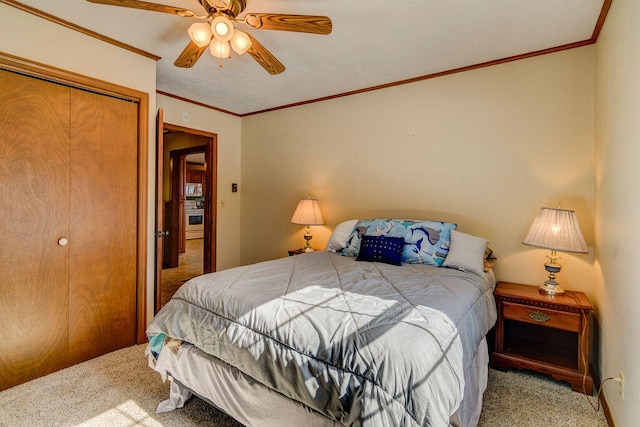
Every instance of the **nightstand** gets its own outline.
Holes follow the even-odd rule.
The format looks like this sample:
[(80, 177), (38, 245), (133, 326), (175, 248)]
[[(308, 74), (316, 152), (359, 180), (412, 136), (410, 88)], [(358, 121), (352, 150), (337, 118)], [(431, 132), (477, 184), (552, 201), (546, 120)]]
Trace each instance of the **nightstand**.
[(288, 251), (288, 255), (291, 256), (297, 255), (305, 253), (305, 250), (303, 249), (297, 249), (295, 250), (290, 250)]
[(492, 368), (504, 371), (510, 368), (531, 370), (550, 375), (557, 380), (568, 382), (574, 391), (593, 395), (593, 381), (589, 373), (589, 344), (588, 340), (591, 306), (586, 296), (581, 292), (568, 291), (565, 295), (548, 296), (539, 292), (538, 287), (504, 282), (499, 282), (494, 292), (498, 313), (498, 317), (495, 329), (495, 348), (490, 357), (490, 364)]

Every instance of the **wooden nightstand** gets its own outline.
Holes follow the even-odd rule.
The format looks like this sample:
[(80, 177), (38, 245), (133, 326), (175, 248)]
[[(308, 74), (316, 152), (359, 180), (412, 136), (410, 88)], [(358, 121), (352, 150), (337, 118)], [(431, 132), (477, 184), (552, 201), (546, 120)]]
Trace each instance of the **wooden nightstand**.
[(297, 249), (295, 250), (290, 250), (288, 251), (288, 255), (291, 256), (297, 255), (305, 253), (305, 250), (303, 249)]
[(592, 308), (586, 296), (580, 292), (567, 291), (566, 295), (552, 296), (541, 294), (536, 286), (499, 282), (494, 292), (498, 313), (498, 317), (495, 329), (495, 348), (490, 357), (490, 364), (493, 368), (504, 371), (510, 368), (521, 369), (528, 369), (547, 374), (558, 380), (568, 382), (574, 391), (593, 394), (593, 380), (589, 374), (588, 363), (589, 344), (588, 340), (590, 315)]

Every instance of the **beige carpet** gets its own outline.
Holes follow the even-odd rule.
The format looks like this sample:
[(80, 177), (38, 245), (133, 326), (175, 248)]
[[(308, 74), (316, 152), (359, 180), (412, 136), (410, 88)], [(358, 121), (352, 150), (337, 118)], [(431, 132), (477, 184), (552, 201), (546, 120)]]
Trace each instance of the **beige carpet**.
[[(0, 392), (0, 427), (29, 426), (194, 426), (239, 427), (238, 423), (197, 398), (192, 398), (184, 408), (169, 413), (155, 414), (157, 404), (168, 397), (168, 385), (161, 382), (159, 375), (148, 368), (144, 352), (144, 344), (120, 350), (16, 387)], [(569, 386), (538, 375), (510, 371), (506, 373), (490, 370), (489, 386), (487, 391), (480, 426), (528, 427), (551, 426), (558, 427), (607, 426), (602, 411), (595, 413), (583, 395), (572, 392)]]

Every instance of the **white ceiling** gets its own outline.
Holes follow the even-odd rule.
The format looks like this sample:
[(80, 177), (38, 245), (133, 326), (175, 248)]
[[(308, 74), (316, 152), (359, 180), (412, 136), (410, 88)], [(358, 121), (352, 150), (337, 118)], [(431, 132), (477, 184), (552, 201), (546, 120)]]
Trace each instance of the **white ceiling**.
[[(224, 60), (222, 69), (218, 65), (219, 60), (206, 52), (192, 69), (184, 69), (173, 66), (174, 61), (188, 43), (187, 27), (196, 19), (142, 10), (89, 3), (82, 0), (19, 0), (27, 5), (161, 57), (157, 64), (157, 90), (241, 115), (386, 84), (591, 39), (605, 0), (400, 0), (247, 0), (246, 12), (324, 15), (332, 19), (333, 31), (330, 35), (322, 35), (250, 29), (240, 23), (237, 27), (250, 33), (285, 65), (286, 70), (278, 75), (270, 75), (247, 54)], [(156, 2), (203, 12), (197, 0), (147, 0)]]

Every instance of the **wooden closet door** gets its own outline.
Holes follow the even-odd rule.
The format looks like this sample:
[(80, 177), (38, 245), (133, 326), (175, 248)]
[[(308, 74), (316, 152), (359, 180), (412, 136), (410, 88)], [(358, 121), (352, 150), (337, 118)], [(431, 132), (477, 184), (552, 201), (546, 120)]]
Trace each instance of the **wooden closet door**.
[(74, 89), (71, 91), (70, 140), (70, 205), (71, 229), (69, 298), (70, 302), (69, 361), (73, 364), (136, 343), (137, 203), (137, 104), (123, 100)]
[(0, 178), (0, 390), (5, 389), (65, 367), (67, 363), (68, 339), (68, 253), (70, 246), (57, 244), (60, 238), (69, 238), (69, 149), (68, 134), (69, 112), (69, 88), (0, 69)]

